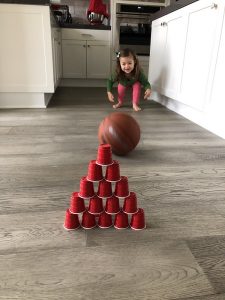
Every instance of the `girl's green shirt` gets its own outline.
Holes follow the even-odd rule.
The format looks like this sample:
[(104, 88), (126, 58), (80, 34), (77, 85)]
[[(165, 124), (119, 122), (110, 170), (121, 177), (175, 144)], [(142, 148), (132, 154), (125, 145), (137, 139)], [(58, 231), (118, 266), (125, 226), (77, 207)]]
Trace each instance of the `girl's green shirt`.
[[(151, 86), (148, 80), (143, 72), (144, 71), (140, 71), (139, 77), (138, 80), (136, 80), (132, 78), (124, 78), (124, 79), (119, 81), (120, 84), (126, 87), (132, 86), (136, 81), (139, 81), (144, 88), (145, 90), (150, 89), (151, 89)], [(112, 89), (114, 84), (117, 80), (116, 79), (116, 75), (115, 73), (111, 75), (111, 76), (107, 81), (107, 92), (112, 92)]]

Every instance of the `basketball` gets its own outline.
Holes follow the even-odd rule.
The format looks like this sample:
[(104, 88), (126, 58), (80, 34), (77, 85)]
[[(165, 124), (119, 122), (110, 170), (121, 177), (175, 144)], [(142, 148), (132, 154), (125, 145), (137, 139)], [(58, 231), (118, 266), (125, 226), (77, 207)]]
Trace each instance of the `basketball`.
[(134, 149), (137, 145), (140, 139), (140, 129), (139, 125), (135, 119), (130, 115), (125, 113), (119, 112), (114, 112), (105, 117), (101, 122), (99, 126), (98, 133), (98, 137), (100, 144), (110, 144), (112, 148), (112, 152), (117, 155), (121, 156), (125, 155)]

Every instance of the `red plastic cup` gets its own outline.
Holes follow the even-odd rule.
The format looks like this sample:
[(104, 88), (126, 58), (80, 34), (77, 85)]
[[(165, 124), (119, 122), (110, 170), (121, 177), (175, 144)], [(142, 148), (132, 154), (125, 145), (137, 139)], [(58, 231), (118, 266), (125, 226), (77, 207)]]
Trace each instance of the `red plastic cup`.
[(77, 214), (81, 213), (85, 211), (85, 206), (84, 199), (80, 197), (79, 198), (78, 192), (73, 192), (70, 199), (70, 206), (69, 211), (73, 214)]
[(106, 200), (105, 212), (109, 214), (118, 214), (116, 213), (120, 212), (119, 198), (118, 198), (114, 195), (110, 197)]
[(74, 230), (80, 227), (79, 218), (78, 220), (78, 215), (76, 214), (72, 214), (69, 210), (68, 208), (66, 211), (64, 224), (64, 228), (67, 230)]
[(82, 220), (81, 224), (82, 228), (87, 229), (91, 229), (95, 227), (96, 225), (95, 215), (91, 214), (87, 211), (85, 211), (82, 216)]
[(123, 210), (124, 212), (128, 214), (132, 214), (136, 213), (138, 209), (137, 206), (137, 201), (136, 194), (134, 192), (130, 192), (130, 195), (124, 199)]
[(108, 181), (113, 182), (119, 181), (120, 179), (120, 169), (118, 161), (114, 160), (113, 159), (113, 163), (111, 165), (107, 166), (106, 171), (105, 179)]
[(120, 180), (116, 182), (115, 187), (115, 192), (114, 194), (118, 197), (127, 197), (129, 195), (128, 178), (125, 176), (121, 176), (121, 179)]
[(102, 166), (101, 166), (97, 164), (96, 165), (96, 160), (91, 160), (89, 163), (88, 169), (87, 180), (92, 181), (99, 181), (103, 179), (103, 177)]
[(104, 166), (112, 164), (112, 152), (111, 145), (109, 144), (101, 144), (100, 146), (99, 144), (98, 150), (96, 163)]
[(115, 215), (114, 226), (117, 229), (125, 229), (129, 227), (128, 216), (127, 214), (121, 211), (119, 213)]
[(105, 212), (104, 212), (100, 214), (98, 221), (98, 225), (99, 227), (105, 229), (103, 228), (108, 228), (112, 226), (112, 216), (108, 214)]
[(92, 214), (98, 214), (102, 213), (104, 209), (103, 208), (103, 202), (102, 198), (101, 198), (96, 195), (94, 197), (90, 198), (89, 203), (89, 205), (88, 212)]
[(109, 182), (104, 179), (103, 180), (99, 182), (97, 194), (99, 197), (103, 197), (103, 198), (112, 196), (112, 187), (111, 182)]
[(140, 207), (136, 213), (132, 215), (131, 219), (130, 226), (133, 230), (141, 230), (146, 228), (145, 219), (144, 210), (141, 208)]
[(83, 176), (80, 181), (80, 187), (79, 196), (82, 198), (89, 198), (93, 197), (95, 193), (94, 192), (94, 187), (93, 182), (87, 180), (86, 176)]

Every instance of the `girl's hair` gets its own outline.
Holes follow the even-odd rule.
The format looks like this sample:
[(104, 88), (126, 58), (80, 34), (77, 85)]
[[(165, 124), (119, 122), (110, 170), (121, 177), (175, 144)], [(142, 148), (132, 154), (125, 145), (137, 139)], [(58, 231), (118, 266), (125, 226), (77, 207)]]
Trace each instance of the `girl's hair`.
[(130, 74), (133, 79), (138, 80), (140, 72), (140, 68), (139, 61), (135, 53), (132, 49), (128, 48), (126, 48), (117, 53), (117, 61), (115, 73), (116, 73), (116, 81), (118, 81), (122, 80), (126, 77), (125, 73), (121, 70), (120, 62), (120, 58), (123, 57), (125, 57), (132, 56), (132, 57), (134, 61), (134, 68)]

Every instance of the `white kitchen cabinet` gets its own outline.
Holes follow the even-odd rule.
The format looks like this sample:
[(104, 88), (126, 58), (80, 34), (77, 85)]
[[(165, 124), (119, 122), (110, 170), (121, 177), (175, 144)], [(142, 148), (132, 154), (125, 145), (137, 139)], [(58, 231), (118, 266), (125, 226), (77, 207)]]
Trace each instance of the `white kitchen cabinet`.
[[(182, 53), (177, 53), (179, 59), (177, 64), (175, 59), (169, 60), (173, 48), (176, 52), (177, 45), (180, 45), (180, 39), (176, 35), (165, 33), (160, 29), (167, 17), (171, 19), (172, 13), (153, 22), (152, 31), (150, 66), (149, 76), (152, 83), (153, 89), (152, 98), (172, 110), (216, 134), (225, 138), (225, 121), (224, 117), (225, 109), (223, 91), (225, 72), (225, 0), (215, 0), (214, 2), (207, 0), (199, 0), (179, 10), (181, 15), (180, 27), (184, 35), (182, 43), (185, 44), (179, 48)], [(166, 80), (165, 67), (170, 78), (169, 82), (175, 83), (170, 85)], [(174, 87), (174, 93), (169, 91), (167, 87)], [(175, 73), (175, 80), (171, 79)], [(169, 27), (166, 23), (164, 27)], [(176, 65), (174, 72), (174, 64)]]
[(150, 58), (149, 79), (152, 85), (152, 88), (156, 90), (167, 97), (176, 98), (178, 93), (179, 85), (180, 80), (181, 76), (185, 42), (186, 28), (187, 20), (184, 15), (183, 11), (179, 10), (172, 13), (153, 22), (152, 27), (151, 45)]
[(153, 89), (161, 94), (186, 104), (197, 109), (202, 110), (207, 103), (208, 83), (212, 70), (213, 60), (218, 43), (220, 32), (219, 28), (222, 19), (221, 14), (221, 1), (219, 0), (214, 3), (210, 0), (200, 1), (194, 3), (167, 15), (154, 21), (152, 25), (152, 34), (151, 43), (150, 62), (149, 79), (152, 83)]
[(46, 5), (4, 4), (0, 3), (0, 34), (1, 38), (0, 55), (0, 108), (42, 108), (47, 106), (61, 76), (60, 61), (60, 33), (56, 27), (57, 25), (50, 11), (50, 7)]
[(187, 12), (188, 20), (185, 53), (184, 51), (183, 69), (180, 88), (180, 92), (178, 96), (178, 100), (190, 106), (202, 111), (207, 106), (209, 91), (211, 87), (210, 83), (219, 44), (219, 40), (221, 32), (221, 21), (223, 17), (223, 8), (222, 1), (217, 1), (205, 0), (203, 1), (199, 1), (189, 6)]
[(8, 93), (25, 92), (49, 93), (54, 92), (53, 67), (52, 54), (50, 14), (49, 6), (33, 5), (0, 4), (0, 34), (1, 38), (0, 55), (0, 92)]
[(103, 30), (72, 29), (63, 29), (62, 34), (62, 42), (63, 64), (63, 78), (97, 79), (101, 79), (108, 78), (110, 71), (110, 32)]

